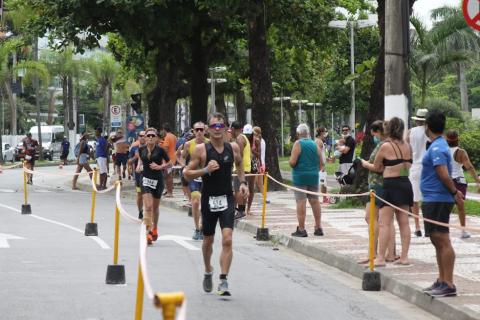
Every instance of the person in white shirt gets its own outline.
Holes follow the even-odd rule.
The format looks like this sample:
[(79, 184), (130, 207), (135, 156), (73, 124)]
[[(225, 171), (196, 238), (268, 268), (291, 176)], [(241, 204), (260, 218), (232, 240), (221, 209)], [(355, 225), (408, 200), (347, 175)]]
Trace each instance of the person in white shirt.
[[(409, 178), (412, 185), (414, 196), (414, 203), (412, 207), (412, 213), (419, 216), (419, 202), (422, 201), (422, 195), (420, 189), (420, 184), (422, 168), (422, 160), (426, 150), (426, 145), (428, 138), (425, 133), (425, 118), (428, 112), (428, 109), (418, 109), (416, 114), (417, 115), (411, 118), (416, 121), (416, 127), (410, 129), (407, 136), (406, 141), (410, 144), (412, 151), (412, 157), (413, 163), (410, 169)], [(415, 235), (420, 238), (422, 235), (419, 219), (415, 218)]]

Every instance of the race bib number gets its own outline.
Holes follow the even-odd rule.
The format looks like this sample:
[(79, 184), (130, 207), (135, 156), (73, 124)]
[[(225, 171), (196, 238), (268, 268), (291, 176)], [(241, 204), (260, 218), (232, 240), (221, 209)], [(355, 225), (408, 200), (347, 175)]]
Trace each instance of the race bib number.
[(209, 207), (211, 212), (216, 212), (225, 211), (228, 207), (228, 203), (226, 194), (221, 196), (210, 196), (209, 199)]
[(144, 177), (143, 176), (142, 184), (144, 187), (148, 187), (152, 189), (156, 189), (158, 182), (158, 180), (151, 179)]

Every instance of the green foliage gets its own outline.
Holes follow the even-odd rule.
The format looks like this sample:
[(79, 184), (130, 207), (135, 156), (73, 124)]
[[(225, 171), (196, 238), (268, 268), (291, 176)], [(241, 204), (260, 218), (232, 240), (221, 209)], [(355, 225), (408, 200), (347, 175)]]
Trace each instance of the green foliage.
[(424, 107), (430, 110), (436, 109), (442, 111), (447, 117), (454, 118), (461, 120), (463, 119), (463, 117), (459, 107), (454, 103), (450, 101), (442, 99), (432, 98), (427, 100), (427, 101)]
[[(467, 215), (478, 216), (480, 216), (480, 201), (470, 200), (466, 199), (464, 203), (466, 216)], [(456, 206), (455, 206), (453, 210), (454, 213), (458, 213), (458, 210)]]
[(293, 145), (294, 144), (290, 141), (284, 144), (284, 154), (288, 156), (290, 156)]

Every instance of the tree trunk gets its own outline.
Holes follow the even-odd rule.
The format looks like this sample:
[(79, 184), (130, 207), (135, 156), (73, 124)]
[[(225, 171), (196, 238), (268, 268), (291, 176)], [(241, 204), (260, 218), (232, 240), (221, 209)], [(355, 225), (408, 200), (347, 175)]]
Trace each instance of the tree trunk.
[(49, 90), (48, 93), (48, 114), (47, 123), (48, 125), (52, 125), (54, 120), (53, 119), (53, 114), (55, 111), (55, 90)]
[(8, 79), (3, 83), (4, 87), (10, 109), (10, 134), (12, 135), (16, 135), (17, 133), (17, 113), (16, 98), (13, 93), (11, 88), (10, 79)]
[(289, 129), (290, 135), (290, 142), (293, 143), (296, 139), (296, 129), (298, 121), (297, 118), (298, 113), (296, 109), (292, 106), (289, 100), (288, 101), (284, 101), (284, 109), (286, 109), (288, 114), (290, 130)]
[(465, 63), (463, 62), (459, 62), (458, 65), (458, 77), (460, 90), (461, 106), (461, 110), (467, 112), (469, 111), (468, 90), (465, 72)]
[(225, 101), (225, 97), (223, 94), (217, 93), (216, 96), (215, 103), (217, 112), (224, 114), (226, 118), (228, 118)]
[[(384, 104), (385, 82), (385, 2), (381, 0), (378, 0), (378, 6), (377, 10), (378, 16), (378, 23), (380, 30), (380, 50), (375, 71), (375, 77), (371, 89), (371, 96), (369, 108), (366, 117), (366, 126), (365, 137), (362, 145), (361, 158), (368, 159), (375, 146), (370, 131), (370, 126), (375, 120), (384, 119)], [(354, 181), (353, 188), (354, 192), (363, 192), (367, 190), (367, 182), (368, 170), (367, 170), (360, 166), (360, 170), (357, 171), (357, 175)]]
[[(264, 10), (263, 1), (258, 0), (252, 1), (259, 9), (254, 16), (249, 17), (248, 26), (249, 36), (249, 62), (252, 97), (252, 120), (262, 128), (262, 135), (266, 142), (266, 154), (265, 159), (269, 174), (280, 181), (282, 181), (281, 173), (279, 168), (277, 152), (278, 148), (278, 143), (273, 124), (272, 117), (272, 96), (273, 92), (272, 87), (270, 69), (269, 52), (266, 39), (266, 27), (264, 17)], [(272, 189), (279, 189), (278, 185), (272, 184)]]
[(201, 26), (199, 26), (194, 29), (194, 33), (192, 37), (191, 48), (192, 52), (191, 73), (191, 85), (190, 89), (191, 99), (192, 100), (190, 109), (191, 113), (191, 124), (192, 124), (198, 121), (207, 121), (208, 99), (209, 94), (207, 81), (208, 75), (208, 61), (206, 53), (202, 44), (202, 30)]
[(246, 121), (246, 107), (245, 94), (242, 89), (238, 89), (235, 93), (235, 98), (236, 106), (235, 104), (236, 112), (236, 120), (237, 120), (241, 123), (245, 123)]

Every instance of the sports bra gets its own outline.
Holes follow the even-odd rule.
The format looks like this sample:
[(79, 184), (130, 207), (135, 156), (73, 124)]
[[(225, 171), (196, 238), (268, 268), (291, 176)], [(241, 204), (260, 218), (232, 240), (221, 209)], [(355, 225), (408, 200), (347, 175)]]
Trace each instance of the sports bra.
[[(391, 144), (396, 156), (396, 159), (383, 159), (383, 163), (384, 167), (391, 166), (393, 166), (404, 163), (413, 163), (412, 159), (403, 159), (403, 156), (400, 148), (397, 143), (395, 143), (391, 141), (384, 141)], [(395, 144), (399, 150), (399, 151), (401, 158), (398, 155), (396, 149), (393, 145), (394, 144)]]

